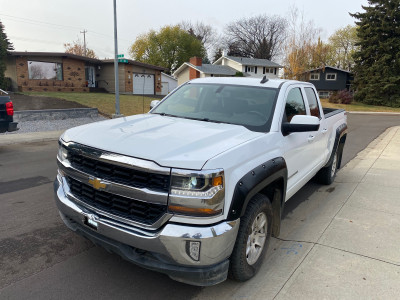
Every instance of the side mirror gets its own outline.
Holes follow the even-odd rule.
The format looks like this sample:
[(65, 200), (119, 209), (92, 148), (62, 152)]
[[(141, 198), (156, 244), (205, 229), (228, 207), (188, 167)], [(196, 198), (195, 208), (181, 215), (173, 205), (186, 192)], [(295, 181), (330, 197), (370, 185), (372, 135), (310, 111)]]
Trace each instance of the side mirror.
[(319, 118), (317, 117), (305, 115), (295, 115), (292, 119), (290, 123), (285, 121), (282, 125), (282, 132), (285, 136), (293, 132), (306, 132), (317, 131), (319, 130), (320, 122)]
[(161, 101), (159, 100), (152, 100), (150, 104), (150, 110), (157, 106)]

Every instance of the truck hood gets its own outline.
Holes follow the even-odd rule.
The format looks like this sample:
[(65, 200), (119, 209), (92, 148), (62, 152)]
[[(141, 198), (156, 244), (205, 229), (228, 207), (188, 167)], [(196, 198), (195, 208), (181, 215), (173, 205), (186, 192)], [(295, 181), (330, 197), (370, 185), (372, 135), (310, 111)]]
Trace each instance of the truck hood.
[(253, 132), (242, 126), (193, 120), (163, 116), (152, 114), (144, 114), (94, 123), (73, 128), (66, 131), (62, 137), (65, 142), (71, 141), (92, 147), (137, 158), (153, 161), (162, 166), (200, 170), (209, 159), (235, 146), (262, 135), (262, 133)]

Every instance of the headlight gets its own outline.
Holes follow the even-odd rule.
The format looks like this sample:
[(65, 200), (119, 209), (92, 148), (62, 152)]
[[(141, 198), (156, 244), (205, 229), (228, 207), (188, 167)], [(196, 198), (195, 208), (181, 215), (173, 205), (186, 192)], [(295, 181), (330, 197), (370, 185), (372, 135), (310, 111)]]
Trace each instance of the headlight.
[(68, 152), (66, 148), (60, 143), (59, 147), (58, 156), (58, 157), (61, 162), (67, 159), (68, 157)]
[(169, 211), (176, 214), (195, 216), (214, 216), (222, 214), (224, 203), (224, 173), (222, 169), (214, 170), (209, 170), (197, 172), (188, 170), (183, 170), (173, 169), (172, 172), (170, 196), (169, 197)]

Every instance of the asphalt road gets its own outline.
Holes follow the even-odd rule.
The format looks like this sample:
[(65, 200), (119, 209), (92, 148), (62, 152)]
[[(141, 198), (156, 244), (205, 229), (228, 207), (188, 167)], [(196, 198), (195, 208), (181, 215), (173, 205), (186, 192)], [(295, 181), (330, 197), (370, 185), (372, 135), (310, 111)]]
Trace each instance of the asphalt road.
[[(116, 255), (110, 254), (71, 232), (61, 223), (53, 198), (52, 182), (56, 173), (55, 157), (57, 152), (57, 141), (51, 142), (14, 145), (0, 147), (0, 298), (31, 299), (111, 298), (128, 299), (190, 299), (197, 295), (201, 289), (176, 282), (161, 274), (143, 269), (124, 261)], [(348, 117), (349, 132), (344, 152), (343, 163), (345, 164), (387, 128), (400, 124), (400, 116), (362, 115), (356, 114)], [(321, 187), (317, 183), (310, 182), (286, 204), (284, 216), (296, 217), (296, 207)]]

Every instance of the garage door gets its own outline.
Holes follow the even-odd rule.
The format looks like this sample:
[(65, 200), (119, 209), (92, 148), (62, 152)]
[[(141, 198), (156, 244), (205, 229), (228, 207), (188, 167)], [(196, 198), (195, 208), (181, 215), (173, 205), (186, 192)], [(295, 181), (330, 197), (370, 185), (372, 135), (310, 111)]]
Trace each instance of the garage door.
[(150, 95), (154, 95), (154, 75), (150, 74), (144, 74), (134, 73), (133, 76), (133, 94), (137, 94), (142, 95), (140, 94)]

